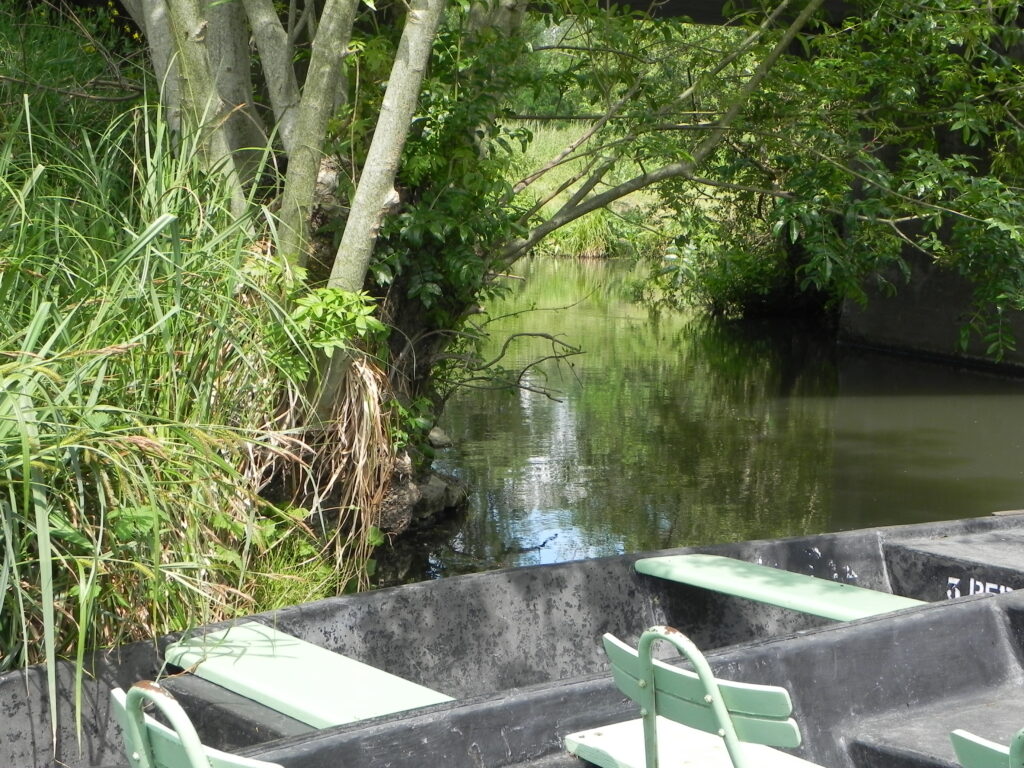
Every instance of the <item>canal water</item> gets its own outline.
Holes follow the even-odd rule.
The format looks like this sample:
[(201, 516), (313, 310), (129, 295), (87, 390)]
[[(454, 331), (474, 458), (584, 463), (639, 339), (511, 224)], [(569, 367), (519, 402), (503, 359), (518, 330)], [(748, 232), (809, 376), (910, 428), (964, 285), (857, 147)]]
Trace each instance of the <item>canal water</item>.
[[(467, 514), (437, 530), (404, 560), (405, 580), (678, 546), (984, 515), (1024, 506), (1024, 382), (920, 361), (834, 346), (811, 330), (770, 324), (748, 325), (715, 323), (700, 315), (654, 314), (631, 301), (631, 281), (641, 275), (618, 263), (540, 259), (521, 263), (511, 296), (488, 305), (493, 337), (486, 354), (494, 357), (513, 334), (547, 334), (582, 349), (581, 354), (532, 366), (522, 375), (523, 390), (467, 388), (449, 402), (441, 425), (455, 443), (439, 453), (435, 467), (461, 478), (471, 491)], [(516, 336), (502, 365), (514, 372), (556, 351), (547, 337)]]

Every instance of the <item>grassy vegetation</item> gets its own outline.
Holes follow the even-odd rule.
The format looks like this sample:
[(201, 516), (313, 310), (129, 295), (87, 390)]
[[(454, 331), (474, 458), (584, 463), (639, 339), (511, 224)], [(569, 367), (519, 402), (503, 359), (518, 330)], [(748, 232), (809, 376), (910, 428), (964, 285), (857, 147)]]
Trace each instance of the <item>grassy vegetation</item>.
[[(377, 410), (379, 375), (362, 363), (348, 382), (349, 399), (337, 429), (347, 431), (334, 453), (321, 451), (300, 428), (308, 407), (305, 382), (315, 351), (289, 306), (294, 280), (257, 236), (261, 222), (231, 217), (226, 192), (202, 168), (186, 139), (173, 148), (158, 108), (136, 98), (136, 104), (66, 96), (36, 83), (84, 92), (110, 67), (110, 59), (83, 48), (81, 32), (29, 16), (9, 2), (0, 4), (0, 56), (18, 82), (0, 81), (0, 592), (0, 670), (63, 656), (81, 659), (84, 651), (280, 605), (330, 595), (364, 581), (373, 532), (365, 496), (380, 492), (379, 472), (390, 449), (385, 417)], [(348, 490), (343, 498), (324, 497), (325, 478)]]
[[(671, 240), (673, 228), (662, 208), (660, 198), (653, 191), (643, 191), (630, 196), (606, 209), (601, 209), (579, 219), (552, 233), (534, 249), (538, 255), (591, 258), (598, 257), (641, 257), (660, 255)], [(533, 137), (516, 166), (524, 176), (545, 165), (587, 130), (588, 124), (569, 121), (528, 121), (526, 125)], [(557, 191), (584, 167), (583, 158), (569, 161), (548, 172), (527, 189), (527, 196), (534, 201), (546, 201), (541, 209), (545, 215), (551, 215), (564, 202), (569, 193)], [(637, 170), (624, 166), (616, 171), (621, 175)]]

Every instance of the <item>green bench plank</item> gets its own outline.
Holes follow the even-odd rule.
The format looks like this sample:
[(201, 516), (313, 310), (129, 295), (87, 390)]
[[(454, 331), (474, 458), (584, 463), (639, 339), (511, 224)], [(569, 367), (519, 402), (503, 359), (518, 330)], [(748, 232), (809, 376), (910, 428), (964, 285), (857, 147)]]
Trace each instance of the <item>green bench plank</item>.
[(635, 565), (636, 572), (831, 619), (845, 621), (876, 615), (924, 604), (920, 601), (908, 598), (721, 556), (700, 554), (692, 554), (639, 559)]
[[(605, 768), (647, 768), (642, 720), (637, 719), (567, 735), (564, 741), (567, 750), (586, 761)], [(657, 722), (659, 765), (674, 768), (734, 768), (722, 738), (660, 717)], [(821, 768), (819, 765), (773, 748), (757, 744), (743, 744), (743, 749), (746, 757), (758, 768)]]
[(966, 731), (958, 729), (952, 732), (950, 736), (958, 760), (964, 768), (1014, 768), (1024, 763), (1024, 730), (1017, 732), (1008, 746), (993, 742)]
[(316, 728), (323, 728), (449, 701), (451, 697), (255, 622), (248, 622), (168, 646), (165, 657), (168, 662), (191, 671), (198, 676), (265, 705)]

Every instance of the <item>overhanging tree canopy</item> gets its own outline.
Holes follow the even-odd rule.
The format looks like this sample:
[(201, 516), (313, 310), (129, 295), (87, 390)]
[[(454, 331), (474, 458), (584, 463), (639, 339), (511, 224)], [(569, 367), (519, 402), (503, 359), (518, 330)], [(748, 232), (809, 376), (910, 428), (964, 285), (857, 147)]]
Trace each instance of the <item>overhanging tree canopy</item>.
[[(684, 39), (672, 32), (646, 43), (636, 16), (612, 14), (610, 25), (595, 10), (567, 9), (566, 14), (578, 18), (579, 49), (592, 57), (591, 66), (613, 66), (603, 97), (594, 103), (604, 111), (587, 135), (564, 154), (588, 153), (593, 159), (555, 215), (541, 218), (526, 196), (533, 176), (497, 195), (496, 167), (475, 209), (492, 223), (492, 231), (468, 230), (452, 234), (451, 222), (427, 223), (429, 244), (395, 223), (403, 212), (432, 205), (422, 197), (430, 185), (447, 185), (430, 195), (456, 194), (474, 184), (471, 150), (482, 168), (505, 140), (499, 125), (511, 83), (503, 68), (523, 68), (531, 49), (509, 29), (508, 19), (522, 13), (514, 4), (504, 10), (504, 23), (495, 22), (496, 14), (467, 14), (465, 7), (451, 6), (445, 34), (436, 36), (445, 10), (444, 0), (418, 0), (408, 7), (359, 8), (357, 0), (290, 0), (286, 7), (263, 0), (125, 0), (129, 11), (145, 34), (169, 120), (176, 129), (201, 135), (210, 166), (236, 186), (237, 211), (244, 212), (260, 151), (271, 150), (286, 161), (283, 189), (272, 206), (279, 252), (296, 266), (306, 266), (310, 247), (310, 219), (318, 204), (317, 178), (347, 133), (361, 132), (343, 172), (351, 181), (350, 191), (330, 214), (342, 236), (327, 266), (327, 285), (355, 292), (365, 287), (375, 245), (383, 225), (393, 255), (396, 233), (413, 252), (392, 260), (389, 321), (397, 328), (392, 341), (393, 360), (416, 361), (401, 374), (420, 391), (437, 357), (487, 281), (552, 231), (631, 192), (677, 178), (692, 178), (742, 117), (745, 106), (822, 2), (783, 0), (686, 86), (645, 92), (660, 65)], [(636, 146), (649, 140), (658, 123), (676, 121), (698, 94), (714, 89), (717, 108), (694, 144), (680, 145), (676, 158), (649, 156), (658, 165), (621, 179), (620, 160), (637, 161)], [(422, 167), (412, 158), (405, 178), (399, 165), (411, 128), (422, 150), (425, 130), (449, 130), (457, 121), (463, 130)], [(375, 56), (393, 49), (393, 60), (381, 99), (359, 88), (372, 50)], [(627, 67), (620, 50), (598, 58), (592, 39), (618, 25), (619, 43), (642, 46)], [(450, 61), (436, 61), (427, 99), (450, 113), (437, 127), (420, 90), (433, 51)], [(442, 275), (439, 281), (412, 274), (427, 250), (440, 254), (431, 267)], [(459, 176), (443, 179), (444, 154), (461, 158)], [(630, 131), (606, 138), (601, 131), (624, 119)], [(394, 49), (386, 41), (398, 20), (404, 30)], [(458, 276), (447, 274), (458, 253), (464, 253)], [(254, 81), (249, 57), (253, 52), (258, 65)], [(356, 114), (374, 102), (375, 115)], [(645, 102), (656, 103), (654, 111), (644, 115)], [(726, 76), (733, 81), (723, 87), (715, 78)], [(397, 177), (406, 197), (394, 188)]]
[[(548, 21), (571, 31), (554, 45), (533, 46), (521, 28), (522, 4), (495, 4), (489, 14), (437, 0), (373, 8), (351, 0), (295, 0), (276, 6), (269, 0), (125, 0), (146, 36), (172, 125), (202, 133), (211, 165), (237, 183), (240, 211), (253, 176), (254, 145), (286, 161), (283, 189), (270, 206), (280, 254), (299, 267), (316, 251), (312, 266), (324, 283), (350, 292), (368, 288), (384, 299), (382, 317), (393, 329), (389, 344), (392, 381), (411, 398), (430, 391), (430, 376), (483, 289), (549, 233), (636, 190), (655, 186), (688, 227), (718, 232), (697, 261), (661, 280), (664, 288), (694, 290), (693, 276), (728, 291), (714, 275), (730, 262), (721, 249), (745, 252), (749, 271), (787, 271), (794, 291), (817, 288), (829, 295), (858, 295), (863, 276), (898, 258), (898, 241), (941, 257), (950, 253), (940, 229), (973, 221), (1005, 244), (999, 279), (986, 278), (985, 302), (1004, 296), (1018, 245), (1012, 180), (987, 160), (937, 146), (956, 131), (987, 157), (1009, 158), (1018, 126), (1014, 103), (1016, 3), (923, 3), (913, 7), (887, 2), (846, 3), (828, 24), (823, 0), (781, 0), (759, 12), (741, 6), (744, 29), (721, 31), (578, 5), (561, 7)], [(533, 77), (552, 77), (587, 93), (590, 126), (560, 157), (504, 189), (510, 169), (503, 147), (516, 133), (507, 119), (510, 97)], [(564, 186), (555, 212), (543, 213), (530, 188), (537, 176), (581, 157), (586, 168)], [(1000, 210), (980, 210), (982, 177), (999, 203)], [(976, 276), (992, 271), (977, 259), (956, 257), (956, 263)], [(311, 216), (320, 230), (339, 233), (332, 245), (311, 237)], [(542, 71), (535, 62), (545, 54), (569, 63)], [(324, 366), (330, 402), (340, 366)], [(948, 183), (965, 191), (953, 205), (933, 198), (950, 195)], [(926, 136), (908, 117), (939, 127)], [(343, 180), (337, 194), (322, 182), (333, 177)]]

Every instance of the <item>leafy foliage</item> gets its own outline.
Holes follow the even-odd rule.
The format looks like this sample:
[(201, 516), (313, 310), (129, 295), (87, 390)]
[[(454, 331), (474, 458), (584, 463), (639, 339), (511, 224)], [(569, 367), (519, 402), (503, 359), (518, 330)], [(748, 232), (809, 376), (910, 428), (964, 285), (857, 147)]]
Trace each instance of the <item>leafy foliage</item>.
[[(89, 124), (99, 125), (111, 120), (122, 111), (124, 102), (134, 100), (141, 91), (142, 72), (133, 65), (140, 55), (135, 40), (114, 7), (84, 10), (76, 16), (74, 28), (68, 28), (55, 3), (2, 0), (0, 7), (0, 133), (13, 128), (12, 123), (21, 117), (21, 95), (32, 92), (34, 118), (49, 125), (73, 128)], [(119, 49), (118, 55), (110, 52), (115, 48)]]
[[(693, 217), (699, 234), (684, 271), (671, 272), (660, 284), (678, 299), (694, 294), (715, 300), (736, 285), (741, 298), (734, 311), (758, 305), (741, 297), (765, 294), (765, 261), (736, 259), (737, 252), (760, 253), (772, 265), (767, 283), (789, 282), (793, 289), (777, 293), (784, 302), (798, 291), (819, 291), (824, 297), (864, 299), (865, 278), (872, 277), (887, 291), (898, 287), (895, 277), (907, 274), (906, 254), (915, 251), (960, 272), (976, 284), (973, 330), (986, 337), (990, 354), (997, 356), (1012, 345), (999, 318), (1021, 303), (1021, 174), (1020, 75), (1018, 8), (1016, 3), (925, 2), (912, 4), (877, 2), (861, 4), (861, 13), (834, 26), (823, 24), (802, 39), (803, 55), (789, 57), (774, 69), (772, 83), (758, 95), (741, 131), (717, 153), (710, 177), (731, 187), (714, 190), (706, 203), (710, 215)], [(684, 190), (680, 200), (694, 197)]]
[(440, 324), (450, 327), (488, 282), (488, 273), (494, 266), (486, 252), (509, 237), (514, 228), (514, 211), (503, 202), (509, 190), (507, 178), (515, 147), (530, 139), (527, 130), (507, 127), (498, 119), (504, 112), (505, 93), (530, 75), (517, 59), (523, 44), (518, 38), (503, 38), (486, 29), (479, 34), (485, 37), (466, 45), (463, 14), (452, 14), (435, 41), (435, 67), (424, 84), (417, 118), (406, 148), (397, 183), (405, 205), (384, 226), (372, 271), (378, 286), (392, 285), (400, 275), (400, 290)]
[(386, 327), (374, 315), (375, 301), (364, 293), (353, 293), (336, 288), (322, 287), (310, 291), (295, 299), (291, 317), (300, 331), (304, 334), (312, 346), (327, 353), (343, 348), (351, 348), (356, 340), (369, 341), (386, 333)]

